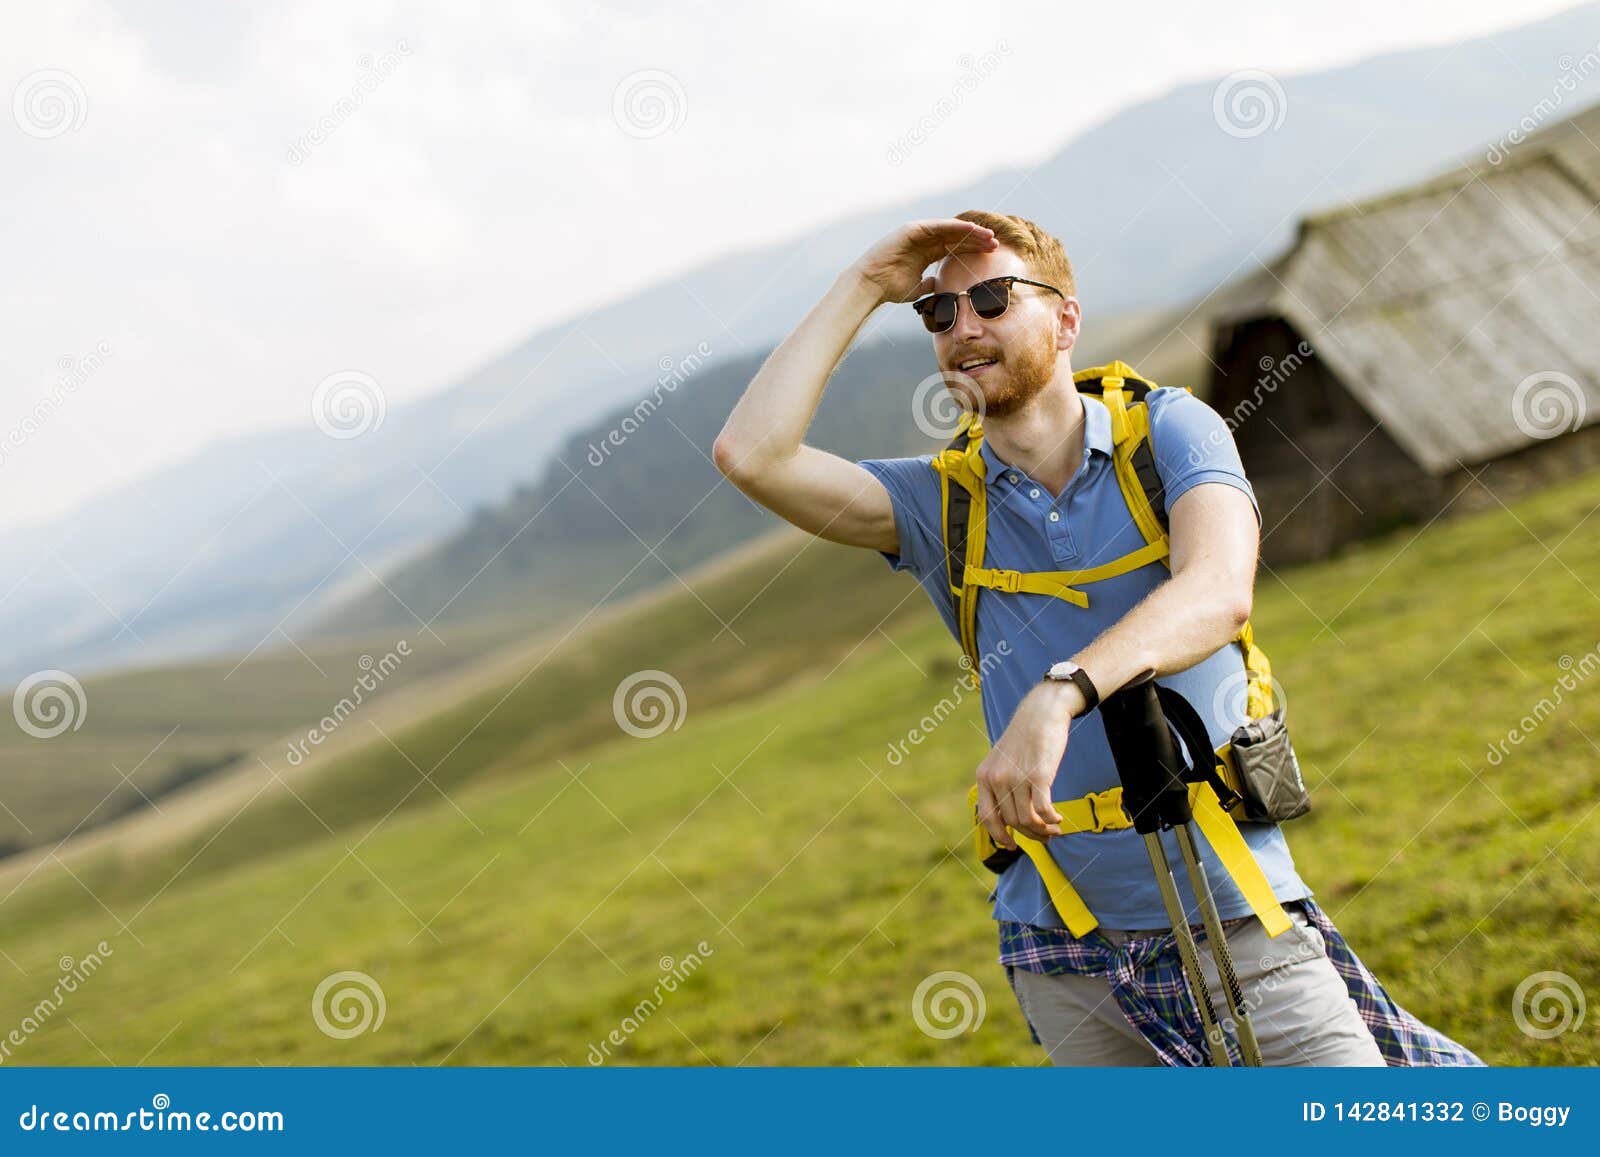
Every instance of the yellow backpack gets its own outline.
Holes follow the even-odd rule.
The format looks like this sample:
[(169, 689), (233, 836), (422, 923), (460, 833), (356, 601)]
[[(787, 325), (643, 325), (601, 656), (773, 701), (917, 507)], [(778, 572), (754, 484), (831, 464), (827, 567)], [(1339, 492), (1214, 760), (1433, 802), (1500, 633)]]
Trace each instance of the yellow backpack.
[[(964, 414), (954, 439), (931, 463), (941, 482), (941, 505), (947, 582), (963, 651), (975, 685), (982, 687), (976, 613), (980, 590), (1050, 595), (1087, 608), (1090, 596), (1079, 588), (1161, 561), (1170, 567), (1168, 528), (1163, 489), (1151, 447), (1147, 396), (1159, 387), (1119, 360), (1073, 374), (1078, 391), (1101, 398), (1111, 415), (1114, 469), (1123, 497), (1147, 545), (1107, 564), (1078, 571), (1024, 572), (986, 566), (987, 491), (981, 419), (971, 412)], [(1216, 776), (1227, 788), (1223, 794), (1208, 782), (1190, 786), (1196, 821), (1272, 937), (1289, 928), (1289, 921), (1235, 824), (1235, 819), (1250, 819), (1229, 743), (1216, 749)], [(976, 818), (976, 785), (969, 791), (978, 856), (991, 870), (1001, 871), (1020, 854), (1027, 854), (1037, 867), (1064, 923), (1075, 936), (1084, 936), (1098, 924), (1043, 844), (1013, 830), (1020, 853), (997, 846)], [(1133, 826), (1121, 807), (1121, 786), (1073, 800), (1056, 801), (1063, 833), (1116, 830)], [(1246, 621), (1236, 638), (1247, 674), (1247, 717), (1256, 721), (1274, 713), (1270, 662), (1254, 643), (1251, 625)]]

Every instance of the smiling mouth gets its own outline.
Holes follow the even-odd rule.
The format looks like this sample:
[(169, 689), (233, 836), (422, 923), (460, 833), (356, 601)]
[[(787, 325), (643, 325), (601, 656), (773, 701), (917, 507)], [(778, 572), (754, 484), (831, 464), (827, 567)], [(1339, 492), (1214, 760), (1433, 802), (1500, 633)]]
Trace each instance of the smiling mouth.
[(991, 358), (970, 358), (960, 363), (957, 368), (960, 373), (972, 374), (993, 366), (997, 364), (997, 359)]

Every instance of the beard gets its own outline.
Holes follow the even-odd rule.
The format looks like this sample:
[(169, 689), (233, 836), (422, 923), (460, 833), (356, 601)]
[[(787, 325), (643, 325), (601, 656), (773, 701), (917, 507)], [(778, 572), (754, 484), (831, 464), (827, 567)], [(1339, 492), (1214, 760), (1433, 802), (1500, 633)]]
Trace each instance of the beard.
[[(1048, 329), (1042, 329), (1037, 338), (1004, 355), (997, 369), (1004, 369), (1001, 380), (989, 383), (969, 377), (948, 383), (948, 388), (964, 408), (977, 409), (980, 417), (1006, 417), (1024, 410), (1052, 381), (1056, 372), (1056, 351), (1053, 333)], [(1000, 356), (1000, 350), (967, 351), (961, 356)], [(970, 396), (975, 387), (983, 393), (981, 400)]]

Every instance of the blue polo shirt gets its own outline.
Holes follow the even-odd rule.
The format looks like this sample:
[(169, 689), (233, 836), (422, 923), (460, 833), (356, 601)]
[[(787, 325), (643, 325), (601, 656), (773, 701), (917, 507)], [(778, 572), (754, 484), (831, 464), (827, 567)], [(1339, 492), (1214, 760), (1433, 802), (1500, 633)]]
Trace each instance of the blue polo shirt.
[[(1102, 400), (1084, 394), (1085, 434), (1082, 464), (1059, 497), (998, 457), (986, 439), (981, 448), (988, 487), (987, 565), (1023, 571), (1082, 570), (1112, 561), (1145, 545), (1118, 485), (1113, 465), (1110, 414)], [(1170, 575), (1159, 561), (1117, 577), (1086, 585), (1087, 609), (1052, 596), (984, 590), (978, 598), (977, 643), (983, 661), (982, 704), (989, 740), (997, 742), (1020, 702), (1050, 665), (1082, 650)], [(1102, 927), (1140, 929), (1169, 926), (1142, 837), (1129, 830), (1070, 834), (1048, 840), (1047, 846)], [(1148, 396), (1152, 441), (1169, 508), (1193, 486), (1214, 482), (1237, 487), (1257, 503), (1225, 421), (1209, 405), (1182, 389), (1156, 388)], [(884, 484), (892, 500), (900, 547), (898, 555), (882, 552), (892, 568), (913, 573), (956, 639), (960, 636), (944, 581), (940, 481), (928, 455), (859, 462)], [(1182, 672), (1160, 678), (1192, 702), (1218, 746), (1246, 719), (1246, 674), (1240, 649), (1231, 642)], [(1110, 788), (1119, 782), (1098, 711), (1072, 721), (1066, 753), (1055, 777), (1052, 799), (1063, 800)], [(1023, 856), (1001, 874), (992, 898), (994, 919), (1063, 928), (1033, 862)], [(1278, 824), (1245, 822), (1238, 825), (1280, 901), (1308, 897)], [(1198, 828), (1197, 839), (1222, 918), (1247, 915), (1251, 910)], [(1163, 836), (1187, 912), (1194, 903), (1175, 838), (1170, 831)]]

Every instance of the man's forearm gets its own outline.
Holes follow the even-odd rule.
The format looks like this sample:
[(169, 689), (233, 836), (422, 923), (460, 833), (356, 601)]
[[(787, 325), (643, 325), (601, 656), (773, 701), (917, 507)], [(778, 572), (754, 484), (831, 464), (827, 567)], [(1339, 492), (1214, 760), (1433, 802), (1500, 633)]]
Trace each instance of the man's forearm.
[(767, 358), (726, 421), (715, 448), (719, 467), (729, 474), (760, 470), (764, 465), (790, 457), (800, 448), (829, 378), (865, 320), (882, 301), (882, 288), (865, 279), (854, 266), (845, 270), (789, 336)]
[(1249, 612), (1249, 604), (1231, 596), (1210, 575), (1179, 575), (1161, 584), (1118, 621), (1072, 658), (1088, 672), (1102, 697), (1146, 675), (1158, 677), (1187, 669), (1236, 637)]

